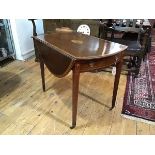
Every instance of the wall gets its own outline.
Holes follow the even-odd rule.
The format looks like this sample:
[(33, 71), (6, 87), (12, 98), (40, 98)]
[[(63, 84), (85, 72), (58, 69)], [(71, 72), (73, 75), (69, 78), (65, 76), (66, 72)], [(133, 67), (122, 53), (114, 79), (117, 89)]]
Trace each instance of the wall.
[[(12, 32), (14, 43), (16, 54), (16, 59), (20, 60), (24, 60), (34, 55), (34, 50), (33, 41), (31, 37), (33, 34), (33, 27), (31, 21), (30, 21), (27, 19), (10, 19), (10, 25)], [(37, 33), (40, 34), (44, 33), (43, 27), (43, 23), (42, 20), (36, 20)]]

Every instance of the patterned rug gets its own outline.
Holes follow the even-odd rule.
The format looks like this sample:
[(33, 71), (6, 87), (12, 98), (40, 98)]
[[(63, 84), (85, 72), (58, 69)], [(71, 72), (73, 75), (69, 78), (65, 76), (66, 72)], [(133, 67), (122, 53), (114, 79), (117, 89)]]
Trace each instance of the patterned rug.
[(148, 123), (153, 124), (155, 124), (155, 31), (153, 31), (152, 36), (151, 52), (147, 54), (146, 58), (142, 63), (141, 65), (139, 74), (137, 78), (135, 78), (132, 76), (131, 75), (127, 77), (127, 83), (126, 88), (123, 105), (122, 112), (122, 116), (135, 120), (137, 120)]

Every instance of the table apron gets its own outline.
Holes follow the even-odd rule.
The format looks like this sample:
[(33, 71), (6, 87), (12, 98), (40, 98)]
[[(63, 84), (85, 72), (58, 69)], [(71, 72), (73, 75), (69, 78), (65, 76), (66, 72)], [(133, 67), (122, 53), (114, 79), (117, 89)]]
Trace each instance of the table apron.
[(100, 59), (90, 60), (80, 60), (79, 62), (75, 62), (80, 64), (80, 72), (84, 72), (91, 71), (104, 68), (108, 67), (121, 61), (122, 61), (122, 54), (120, 53), (117, 54), (112, 56), (106, 57)]

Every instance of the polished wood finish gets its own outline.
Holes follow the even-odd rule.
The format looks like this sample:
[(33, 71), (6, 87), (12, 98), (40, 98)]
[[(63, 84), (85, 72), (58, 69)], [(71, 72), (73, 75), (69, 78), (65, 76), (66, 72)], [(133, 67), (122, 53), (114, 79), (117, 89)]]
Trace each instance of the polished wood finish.
[(80, 72), (84, 72), (89, 71), (97, 70), (108, 67), (112, 65), (116, 62), (121, 60), (123, 56), (122, 53), (116, 53), (118, 54), (107, 57), (102, 58), (94, 60), (83, 60), (77, 61), (81, 64), (80, 68)]
[(115, 54), (125, 50), (128, 47), (126, 46), (98, 38), (92, 36), (88, 36), (80, 33), (74, 32), (63, 32), (57, 31), (49, 34), (40, 35), (35, 37), (33, 37), (36, 41), (44, 44), (50, 48), (52, 48), (65, 56), (67, 56), (71, 59), (77, 59), (75, 60), (81, 59), (85, 60), (97, 58), (101, 58), (106, 57), (111, 55), (115, 55)]
[(40, 73), (40, 69), (39, 64), (34, 62), (34, 58), (25, 62), (16, 60), (0, 69), (0, 134), (3, 135), (155, 135), (155, 126), (124, 118), (121, 115), (123, 100), (126, 84), (126, 76), (121, 74), (118, 90), (116, 107), (112, 111), (108, 111), (111, 104), (111, 98), (114, 76), (110, 73), (105, 72), (93, 73), (90, 72), (81, 74), (80, 77), (79, 102), (78, 107), (78, 126), (73, 130), (69, 129), (72, 109), (71, 104), (71, 96), (72, 76), (71, 72), (62, 79), (57, 78), (51, 74), (45, 65), (45, 76), (47, 85), (46, 90), (43, 94), (40, 86), (41, 80), (39, 73)]
[(79, 85), (80, 71), (80, 64), (77, 63), (77, 65), (76, 63), (73, 69), (72, 80), (73, 78), (72, 91), (72, 126), (69, 128), (73, 129), (76, 125), (77, 110), (78, 99)]
[(119, 63), (116, 63), (116, 73), (115, 78), (113, 91), (112, 104), (111, 110), (115, 107), (115, 103), (117, 94), (118, 87), (120, 76), (122, 66), (122, 62), (124, 61), (120, 61)]
[(44, 67), (44, 63), (41, 57), (40, 59), (40, 67), (41, 71), (42, 83), (42, 88), (45, 93), (45, 78)]
[[(92, 71), (104, 68), (116, 63), (117, 71), (114, 84), (113, 98), (112, 101), (112, 108), (114, 108), (115, 104), (116, 97), (120, 74), (122, 61), (123, 61), (123, 51), (128, 47), (123, 45), (103, 40), (95, 37), (89, 36), (74, 32), (70, 31), (66, 32), (55, 31), (55, 32), (34, 37), (34, 41), (36, 46), (39, 53), (40, 58), (47, 67), (51, 72), (53, 74), (59, 77), (63, 77), (68, 74), (73, 69), (73, 89), (72, 94), (73, 92), (72, 101), (72, 128), (76, 127), (77, 104), (78, 98), (78, 94), (79, 80), (80, 72), (85, 72)], [(42, 80), (44, 85), (44, 76), (42, 64), (41, 63)], [(43, 89), (45, 87), (43, 84)]]

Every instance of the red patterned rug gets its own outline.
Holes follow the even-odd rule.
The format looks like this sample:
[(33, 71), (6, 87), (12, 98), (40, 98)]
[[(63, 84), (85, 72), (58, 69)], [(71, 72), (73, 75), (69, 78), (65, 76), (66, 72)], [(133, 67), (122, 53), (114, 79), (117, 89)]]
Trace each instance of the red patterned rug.
[(127, 77), (127, 83), (126, 88), (123, 105), (122, 111), (122, 115), (127, 118), (131, 118), (130, 119), (142, 121), (148, 123), (155, 124), (155, 31), (153, 31), (152, 36), (151, 52), (147, 54), (146, 58), (142, 63), (141, 65), (139, 74), (137, 78), (135, 78), (132, 76), (131, 75)]

